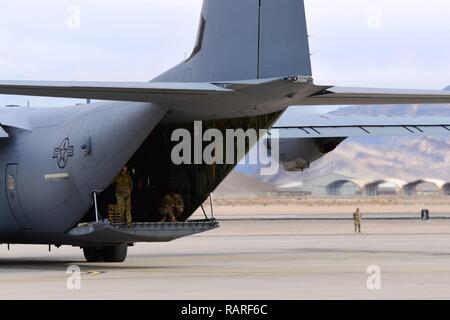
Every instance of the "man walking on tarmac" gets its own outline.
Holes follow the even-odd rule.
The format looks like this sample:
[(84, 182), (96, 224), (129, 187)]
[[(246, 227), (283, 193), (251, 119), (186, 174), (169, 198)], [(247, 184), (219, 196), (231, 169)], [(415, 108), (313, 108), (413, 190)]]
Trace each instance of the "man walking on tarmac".
[(355, 228), (355, 233), (361, 233), (361, 230), (362, 216), (361, 212), (359, 208), (358, 207), (353, 215), (353, 217)]
[(132, 179), (128, 172), (128, 168), (125, 166), (117, 177), (116, 180), (116, 189), (117, 209), (120, 217), (121, 223), (124, 223), (126, 218), (126, 222), (129, 228), (132, 226), (131, 203), (131, 195), (133, 187)]

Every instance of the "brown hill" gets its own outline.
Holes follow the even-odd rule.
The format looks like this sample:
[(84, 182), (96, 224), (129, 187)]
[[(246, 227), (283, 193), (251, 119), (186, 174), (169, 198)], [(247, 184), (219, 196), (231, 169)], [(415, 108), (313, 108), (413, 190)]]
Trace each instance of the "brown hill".
[(255, 177), (252, 177), (235, 171), (230, 174), (218, 188), (214, 193), (216, 196), (227, 195), (242, 195), (246, 196), (253, 195), (260, 195), (271, 192), (275, 190), (274, 186), (268, 183), (261, 181)]
[[(310, 178), (337, 172), (350, 176), (364, 178), (395, 178), (408, 181), (425, 178), (432, 178), (450, 181), (450, 139), (446, 137), (382, 137), (378, 138), (349, 138), (335, 150), (318, 161), (312, 164), (311, 168), (304, 172), (296, 173), (290, 173), (280, 170), (278, 174), (273, 176), (261, 177), (257, 166), (239, 166), (238, 170), (265, 182), (278, 185), (301, 181)], [(342, 108), (331, 113), (337, 115), (361, 115), (416, 116), (450, 117), (450, 105), (426, 105), (422, 106), (410, 105), (403, 105), (399, 106), (355, 106)]]
[(317, 162), (311, 168), (306, 174), (309, 176), (315, 176), (325, 174), (332, 172), (344, 172), (353, 176), (359, 177), (378, 178), (395, 178), (409, 181), (424, 178), (432, 178), (450, 181), (450, 140), (428, 137), (423, 137), (419, 138), (384, 138), (382, 143), (371, 144), (360, 140), (349, 140), (343, 143), (340, 147)]

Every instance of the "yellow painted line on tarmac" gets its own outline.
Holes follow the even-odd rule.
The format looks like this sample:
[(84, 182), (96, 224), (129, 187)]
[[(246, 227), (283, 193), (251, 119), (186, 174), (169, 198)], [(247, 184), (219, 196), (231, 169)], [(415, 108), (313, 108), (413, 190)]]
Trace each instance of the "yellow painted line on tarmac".
[(94, 276), (96, 276), (107, 273), (104, 271), (85, 271), (87, 272), (83, 272), (83, 275)]

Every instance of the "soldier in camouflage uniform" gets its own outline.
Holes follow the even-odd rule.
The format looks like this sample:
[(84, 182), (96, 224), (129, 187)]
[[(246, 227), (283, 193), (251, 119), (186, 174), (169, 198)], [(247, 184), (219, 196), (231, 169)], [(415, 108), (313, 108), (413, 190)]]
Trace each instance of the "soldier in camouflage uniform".
[(171, 222), (177, 222), (177, 218), (183, 214), (184, 210), (184, 202), (181, 195), (177, 192), (172, 191), (164, 197), (161, 202), (160, 209), (160, 213), (162, 216), (161, 222), (165, 222), (168, 220)]
[(361, 233), (361, 231), (362, 215), (360, 209), (358, 208), (353, 215), (353, 218), (355, 226), (355, 233)]
[(126, 222), (130, 228), (132, 226), (131, 203), (131, 195), (133, 188), (132, 178), (128, 173), (128, 168), (124, 167), (121, 172), (116, 179), (116, 189), (117, 209), (122, 223)]
[(175, 192), (172, 197), (173, 199), (174, 205), (173, 203), (174, 210), (174, 214), (177, 220), (184, 212), (184, 202), (182, 197), (180, 193), (176, 192)]

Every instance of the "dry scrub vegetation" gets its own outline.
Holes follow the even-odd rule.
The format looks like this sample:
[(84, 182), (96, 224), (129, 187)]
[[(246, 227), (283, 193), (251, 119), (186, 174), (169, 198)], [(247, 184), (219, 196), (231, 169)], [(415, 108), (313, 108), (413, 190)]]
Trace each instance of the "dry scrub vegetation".
[(265, 197), (231, 197), (219, 196), (214, 198), (214, 205), (219, 206), (272, 206), (276, 205), (280, 206), (287, 205), (285, 206), (295, 205), (305, 207), (321, 207), (358, 206), (362, 207), (367, 206), (412, 206), (416, 205), (431, 206), (437, 205), (442, 206), (448, 205), (450, 210), (450, 196), (437, 196), (433, 197), (429, 196), (425, 197), (359, 197), (351, 198), (329, 197), (320, 198), (312, 197), (302, 197), (278, 195), (268, 195)]

